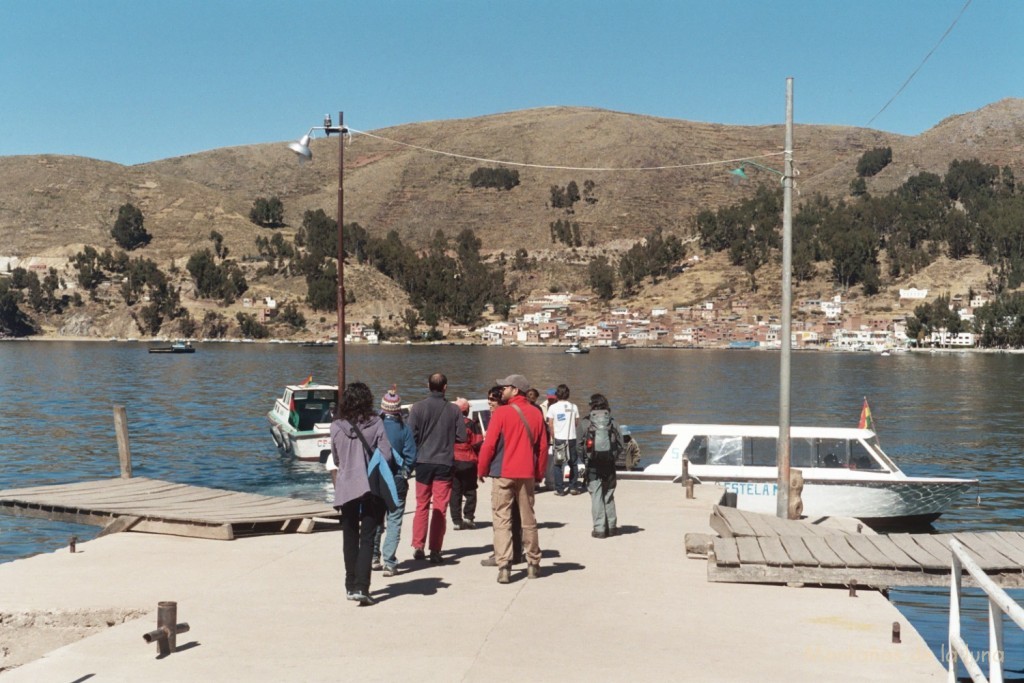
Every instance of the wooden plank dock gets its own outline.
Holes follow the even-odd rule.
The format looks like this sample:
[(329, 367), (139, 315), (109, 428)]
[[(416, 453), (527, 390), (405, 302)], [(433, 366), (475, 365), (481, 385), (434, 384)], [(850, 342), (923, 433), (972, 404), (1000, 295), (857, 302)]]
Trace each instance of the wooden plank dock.
[[(949, 534), (854, 534), (838, 529), (715, 506), (710, 524), (721, 536), (712, 538), (708, 555), (708, 580), (716, 582), (771, 583), (810, 583), (828, 585), (855, 585), (882, 589), (899, 586), (949, 586), (952, 554), (948, 543), (954, 538), (962, 543), (972, 558), (996, 583), (1007, 588), (1024, 587), (1024, 534), (1017, 532), (964, 532)], [(968, 574), (964, 574), (964, 585), (974, 585)]]
[(101, 534), (127, 530), (225, 540), (231, 540), (240, 535), (312, 531), (314, 518), (339, 518), (339, 514), (328, 503), (244, 493), (175, 483), (141, 477), (133, 477), (16, 489), (0, 490), (0, 513), (106, 527)]

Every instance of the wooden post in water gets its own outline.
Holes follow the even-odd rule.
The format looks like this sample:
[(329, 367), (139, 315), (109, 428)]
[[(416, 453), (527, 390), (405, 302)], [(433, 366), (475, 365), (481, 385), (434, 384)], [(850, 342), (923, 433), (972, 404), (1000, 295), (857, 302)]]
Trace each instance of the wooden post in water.
[(120, 477), (126, 479), (132, 477), (132, 466), (128, 432), (126, 410), (124, 406), (118, 405), (114, 405), (113, 410), (115, 429), (119, 453), (120, 469)]

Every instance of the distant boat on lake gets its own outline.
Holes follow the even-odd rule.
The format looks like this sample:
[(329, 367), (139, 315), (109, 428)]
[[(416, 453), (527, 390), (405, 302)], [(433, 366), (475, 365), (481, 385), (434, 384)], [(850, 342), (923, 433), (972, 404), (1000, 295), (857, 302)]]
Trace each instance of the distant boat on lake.
[(150, 347), (148, 350), (149, 353), (172, 353), (177, 354), (194, 353), (195, 349), (190, 342), (175, 341), (170, 346), (154, 347)]

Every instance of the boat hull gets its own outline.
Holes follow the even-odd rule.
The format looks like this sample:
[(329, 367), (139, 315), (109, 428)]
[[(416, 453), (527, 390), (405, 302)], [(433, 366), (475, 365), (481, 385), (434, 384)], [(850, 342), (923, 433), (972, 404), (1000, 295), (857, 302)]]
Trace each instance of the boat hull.
[[(882, 450), (873, 431), (865, 429), (819, 427), (791, 427), (789, 448), (792, 468), (802, 473), (802, 514), (812, 519), (831, 516), (856, 518), (875, 526), (909, 526), (931, 522), (956, 503), (959, 497), (978, 482), (973, 479), (938, 477), (907, 477)], [(776, 466), (779, 429), (773, 425), (665, 424), (661, 432), (675, 436), (659, 462), (644, 469), (644, 475), (679, 480), (686, 462), (688, 476), (702, 483), (714, 483), (724, 487), (738, 509), (775, 515), (778, 505), (778, 470)]]
[[(909, 478), (867, 481), (834, 480), (805, 480), (801, 496), (804, 516), (809, 518), (830, 517), (851, 517), (859, 519), (873, 526), (910, 526), (927, 524), (935, 520), (976, 482), (970, 480)], [(773, 479), (714, 477), (700, 477), (701, 483), (716, 483), (722, 485), (725, 490), (736, 495), (736, 507), (741, 510), (774, 515), (777, 510), (777, 481)]]
[(317, 427), (312, 430), (300, 431), (288, 424), (282, 424), (274, 418), (273, 413), (268, 415), (271, 436), (275, 444), (281, 453), (300, 460), (325, 462), (324, 454), (330, 454), (330, 447), (329, 426)]

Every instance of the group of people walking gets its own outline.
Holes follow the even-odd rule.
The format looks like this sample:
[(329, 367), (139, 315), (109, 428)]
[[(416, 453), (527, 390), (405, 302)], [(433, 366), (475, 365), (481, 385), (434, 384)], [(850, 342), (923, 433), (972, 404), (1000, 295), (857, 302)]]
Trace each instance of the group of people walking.
[[(470, 403), (464, 398), (447, 401), (447, 377), (436, 372), (428, 378), (428, 397), (412, 405), (405, 420), (402, 416), (401, 399), (395, 386), (383, 396), (377, 411), (369, 387), (360, 381), (344, 386), (330, 430), (331, 452), (327, 467), (335, 469), (335, 506), (341, 513), (347, 598), (365, 606), (375, 604), (369, 589), (372, 569), (380, 569), (386, 577), (397, 574), (397, 552), (410, 481), (415, 481), (415, 509), (412, 533), (413, 558), (440, 565), (449, 508), (455, 529), (474, 529), (478, 483), (490, 477), (494, 554), (480, 563), (498, 568), (498, 583), (510, 583), (512, 565), (526, 559), (526, 578), (539, 578), (541, 556), (534, 505), (537, 487), (545, 478), (558, 496), (583, 491), (577, 475), (582, 468), (592, 503), (593, 537), (615, 536), (618, 530), (615, 502), (615, 458), (624, 447), (622, 436), (611, 415), (607, 399), (599, 393), (590, 397), (590, 412), (582, 419), (566, 385), (559, 385), (541, 406), (534, 402), (538, 397), (525, 376), (514, 374), (498, 380), (487, 396), (492, 413), (484, 435), (477, 422), (469, 418)], [(570, 475), (567, 482), (562, 472), (568, 465)]]

